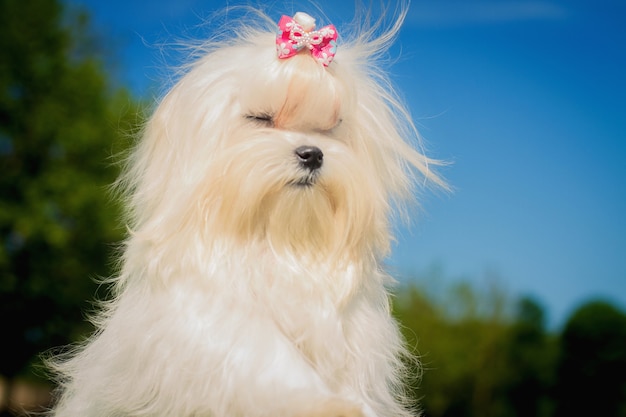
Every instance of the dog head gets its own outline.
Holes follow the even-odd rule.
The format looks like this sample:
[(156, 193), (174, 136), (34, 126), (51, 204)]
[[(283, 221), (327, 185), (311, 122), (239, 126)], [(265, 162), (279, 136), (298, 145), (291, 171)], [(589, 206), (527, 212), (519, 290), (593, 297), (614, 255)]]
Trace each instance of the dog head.
[[(409, 196), (417, 176), (441, 183), (429, 167), (435, 164), (408, 144), (417, 139), (411, 123), (383, 75), (369, 58), (379, 53), (385, 45), (380, 39), (367, 40), (363, 37), (341, 44), (330, 64), (327, 54), (317, 60), (307, 44), (288, 58), (279, 58), (281, 45), (274, 30), (262, 31), (244, 26), (232, 32), (239, 34), (235, 39), (210, 43), (203, 54), (163, 98), (147, 125), (141, 141), (130, 161), (125, 180), (129, 194), (134, 235), (155, 243), (167, 240), (180, 243), (191, 238), (203, 245), (230, 242), (239, 245), (250, 243), (265, 245), (274, 251), (314, 260), (324, 259), (349, 260), (358, 257), (379, 258), (387, 253), (390, 243), (390, 217), (392, 209)], [(394, 28), (383, 36), (389, 40), (398, 28)]]

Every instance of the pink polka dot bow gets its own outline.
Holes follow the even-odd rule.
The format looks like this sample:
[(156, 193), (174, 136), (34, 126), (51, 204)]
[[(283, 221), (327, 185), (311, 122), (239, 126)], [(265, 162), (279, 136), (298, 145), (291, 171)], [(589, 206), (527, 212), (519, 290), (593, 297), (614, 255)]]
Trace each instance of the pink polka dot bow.
[(276, 39), (276, 45), (278, 57), (282, 59), (292, 57), (305, 48), (309, 50), (313, 58), (325, 66), (328, 66), (335, 56), (337, 45), (336, 41), (338, 36), (336, 29), (333, 25), (326, 26), (318, 30), (314, 30), (315, 26), (315, 20), (306, 13), (298, 12), (293, 18), (283, 15), (278, 24), (280, 31)]

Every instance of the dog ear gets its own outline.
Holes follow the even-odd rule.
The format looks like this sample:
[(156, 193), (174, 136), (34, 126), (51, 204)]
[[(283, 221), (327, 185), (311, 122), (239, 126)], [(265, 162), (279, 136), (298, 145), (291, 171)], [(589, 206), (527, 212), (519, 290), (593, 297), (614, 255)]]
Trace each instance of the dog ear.
[[(235, 81), (223, 76), (226, 65), (209, 56), (201, 61), (179, 80), (171, 90), (161, 98), (140, 134), (136, 145), (125, 162), (124, 172), (116, 184), (117, 190), (125, 197), (130, 208), (130, 223), (132, 228), (143, 222), (144, 218), (150, 218), (157, 208), (163, 209), (165, 204), (172, 204), (175, 200), (181, 201), (181, 193), (190, 192), (199, 180), (216, 147), (224, 140), (228, 126), (225, 120), (230, 119), (236, 111), (234, 93), (238, 88)], [(207, 97), (219, 97), (220, 100), (207, 100)], [(188, 183), (180, 184), (181, 178)]]

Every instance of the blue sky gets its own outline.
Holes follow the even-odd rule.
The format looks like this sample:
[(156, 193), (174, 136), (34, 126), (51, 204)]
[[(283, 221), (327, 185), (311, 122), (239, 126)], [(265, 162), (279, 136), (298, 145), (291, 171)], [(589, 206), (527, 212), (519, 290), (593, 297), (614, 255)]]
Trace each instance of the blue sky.
[[(399, 59), (390, 69), (397, 88), (406, 101), (426, 141), (431, 156), (454, 162), (442, 172), (455, 189), (454, 193), (426, 195), (410, 229), (402, 229), (389, 264), (400, 275), (447, 282), (463, 279), (485, 286), (494, 276), (511, 296), (531, 294), (548, 309), (550, 326), (558, 326), (578, 304), (592, 297), (605, 297), (626, 308), (626, 24), (626, 3), (620, 0), (414, 0), (393, 53)], [(112, 65), (114, 75), (140, 96), (151, 97), (163, 81), (161, 44), (196, 33), (202, 18), (227, 5), (248, 4), (241, 1), (208, 1), (68, 0), (68, 4), (84, 6), (91, 13), (97, 32), (105, 37), (118, 60)], [(334, 23), (339, 29), (353, 18), (353, 3), (324, 0), (316, 2), (327, 17), (321, 23)], [(317, 9), (307, 2), (275, 1), (267, 10), (275, 18), (301, 10), (316, 16)]]

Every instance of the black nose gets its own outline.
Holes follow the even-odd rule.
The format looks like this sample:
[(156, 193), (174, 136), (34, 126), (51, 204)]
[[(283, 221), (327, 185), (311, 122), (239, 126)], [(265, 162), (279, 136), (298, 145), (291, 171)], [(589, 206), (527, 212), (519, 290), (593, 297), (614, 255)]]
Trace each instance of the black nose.
[(318, 169), (322, 166), (323, 162), (323, 154), (321, 150), (317, 147), (313, 146), (300, 146), (295, 150), (295, 154), (297, 155), (299, 162), (302, 167), (307, 168), (312, 171)]

